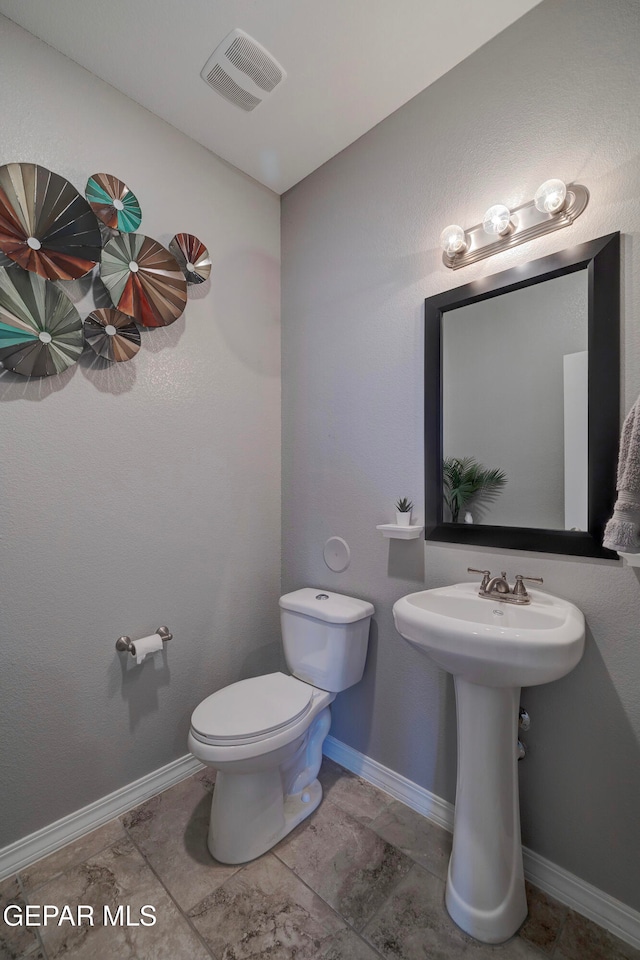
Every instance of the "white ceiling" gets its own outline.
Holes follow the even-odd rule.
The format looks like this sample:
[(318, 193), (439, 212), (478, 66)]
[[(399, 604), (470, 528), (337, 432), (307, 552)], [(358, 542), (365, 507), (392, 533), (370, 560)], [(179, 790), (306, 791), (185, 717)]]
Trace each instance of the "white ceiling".
[[(280, 194), (327, 161), (537, 4), (541, 0), (105, 0), (0, 0), (0, 12), (83, 66), (230, 163)], [(253, 112), (245, 113), (216, 94), (200, 77), (200, 71), (217, 45), (233, 29), (238, 26), (264, 46), (287, 71), (288, 78)]]

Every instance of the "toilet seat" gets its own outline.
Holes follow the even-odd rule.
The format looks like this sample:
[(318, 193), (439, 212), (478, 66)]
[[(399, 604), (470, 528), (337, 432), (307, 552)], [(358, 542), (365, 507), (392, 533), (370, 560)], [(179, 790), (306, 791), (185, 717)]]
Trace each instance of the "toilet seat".
[(218, 691), (201, 702), (191, 717), (191, 735), (202, 743), (221, 746), (247, 744), (263, 740), (284, 732), (304, 718), (311, 708), (315, 688), (295, 678), (279, 672), (236, 682)]

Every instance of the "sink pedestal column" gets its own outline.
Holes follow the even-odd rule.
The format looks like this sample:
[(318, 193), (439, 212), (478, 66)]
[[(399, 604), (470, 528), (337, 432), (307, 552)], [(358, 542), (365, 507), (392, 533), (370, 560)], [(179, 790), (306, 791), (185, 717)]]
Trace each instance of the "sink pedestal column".
[(458, 735), (458, 762), (453, 845), (446, 890), (446, 906), (451, 917), (465, 932), (482, 941), (490, 943), (502, 943), (517, 931), (527, 914), (521, 844), (516, 746), (520, 688), (481, 686), (455, 675)]

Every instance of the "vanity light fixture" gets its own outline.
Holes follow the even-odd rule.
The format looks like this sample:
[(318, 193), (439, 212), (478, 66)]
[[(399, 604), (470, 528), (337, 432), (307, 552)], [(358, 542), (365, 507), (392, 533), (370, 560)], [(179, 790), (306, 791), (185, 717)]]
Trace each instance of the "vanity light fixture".
[(446, 227), (442, 232), (440, 238), (440, 245), (447, 255), (451, 256), (463, 252), (467, 249), (467, 245), (464, 229), (454, 223)]
[(551, 179), (544, 182), (538, 189), (534, 197), (534, 203), (537, 210), (544, 213), (556, 214), (563, 208), (567, 194), (567, 188), (563, 181), (556, 179)]
[(571, 224), (586, 208), (589, 198), (588, 190), (582, 185), (573, 183), (568, 185), (557, 179), (546, 180), (538, 189), (533, 199), (511, 210), (503, 204), (495, 204), (487, 210), (481, 223), (466, 230), (454, 223), (444, 229), (440, 237), (444, 264), (451, 269), (457, 269)]
[(510, 230), (512, 226), (511, 221), (511, 214), (509, 208), (501, 204), (497, 204), (490, 207), (486, 212), (483, 218), (483, 229), (485, 233), (491, 236), (505, 236)]

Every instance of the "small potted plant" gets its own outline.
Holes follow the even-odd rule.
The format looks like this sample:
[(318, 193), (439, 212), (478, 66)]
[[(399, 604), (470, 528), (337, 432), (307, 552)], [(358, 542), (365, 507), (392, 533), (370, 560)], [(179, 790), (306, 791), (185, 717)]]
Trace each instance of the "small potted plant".
[(404, 497), (398, 499), (395, 505), (396, 509), (396, 524), (400, 526), (409, 526), (411, 523), (411, 512), (414, 504), (408, 498)]

